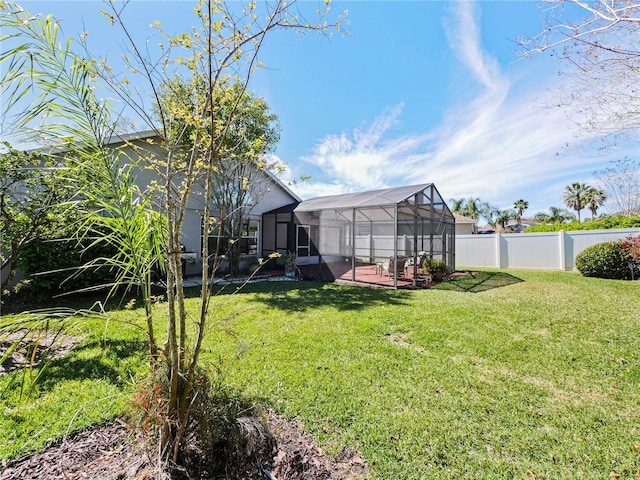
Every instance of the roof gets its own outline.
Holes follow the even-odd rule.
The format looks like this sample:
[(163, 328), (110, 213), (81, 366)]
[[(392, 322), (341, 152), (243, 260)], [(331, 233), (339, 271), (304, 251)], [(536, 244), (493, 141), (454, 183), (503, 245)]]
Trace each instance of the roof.
[(540, 224), (540, 222), (532, 219), (521, 218), (519, 222), (517, 219), (512, 219), (507, 222), (508, 225), (519, 225), (517, 224), (531, 226)]
[[(157, 136), (157, 132), (154, 130), (145, 130), (145, 131), (117, 134), (119, 133), (114, 133), (105, 144), (113, 147), (117, 145), (140, 140), (146, 140)], [(266, 174), (266, 176), (283, 190), (293, 199), (297, 202), (301, 202), (301, 198), (286, 185), (275, 173), (267, 169), (265, 169), (260, 171)], [(70, 148), (55, 148), (49, 153), (55, 153), (57, 154), (69, 152)], [(30, 149), (28, 150), (36, 150), (41, 149), (41, 147)]]
[[(106, 142), (105, 145), (112, 146), (122, 143), (131, 142), (137, 140), (144, 140), (158, 135), (154, 130), (147, 130), (145, 131), (127, 133), (113, 133)], [(61, 147), (59, 146), (48, 146), (36, 145), (25, 148), (25, 151), (31, 152), (44, 151), (48, 148), (47, 154), (60, 154), (69, 152), (73, 150), (73, 146), (66, 145)]]
[(292, 213), (297, 206), (300, 204), (297, 200), (296, 202), (285, 205), (269, 211), (263, 213), (263, 215), (273, 214), (286, 213)]
[(456, 223), (461, 223), (461, 224), (465, 223), (469, 223), (473, 224), (477, 223), (477, 220), (470, 217), (468, 217), (453, 213)]
[(295, 209), (296, 212), (320, 210), (333, 209), (344, 209), (370, 207), (395, 205), (409, 198), (431, 186), (431, 183), (415, 185), (360, 192), (320, 197), (302, 201)]

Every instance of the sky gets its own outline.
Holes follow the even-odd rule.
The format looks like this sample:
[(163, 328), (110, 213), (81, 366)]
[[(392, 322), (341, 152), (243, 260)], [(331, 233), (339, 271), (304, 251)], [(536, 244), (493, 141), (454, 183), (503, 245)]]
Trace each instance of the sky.
[[(606, 168), (613, 159), (640, 155), (640, 142), (632, 142), (602, 151), (597, 143), (574, 126), (566, 109), (555, 107), (561, 64), (547, 54), (525, 59), (518, 55), (517, 37), (539, 33), (545, 13), (540, 3), (526, 0), (500, 1), (410, 1), (338, 0), (333, 2), (333, 12), (348, 11), (348, 35), (334, 34), (330, 39), (313, 34), (300, 37), (292, 32), (278, 32), (267, 39), (260, 58), (264, 66), (251, 79), (250, 90), (266, 99), (281, 123), (281, 139), (274, 153), (288, 168), (283, 179), (288, 182), (310, 175), (311, 179), (290, 185), (292, 190), (302, 198), (432, 182), (445, 200), (474, 197), (504, 210), (521, 198), (530, 203), (524, 217), (562, 205), (565, 186), (577, 181), (597, 185), (594, 172)], [(61, 22), (65, 35), (73, 36), (87, 29), (93, 52), (118, 57), (121, 44), (98, 13), (103, 3), (95, 1), (27, 1), (18, 2), (31, 13), (53, 13)], [(192, 1), (133, 0), (128, 7), (131, 21), (139, 23), (139, 34), (154, 39), (149, 24), (158, 19), (171, 34), (188, 29), (192, 22)], [(302, 0), (302, 9), (316, 9), (316, 1)]]

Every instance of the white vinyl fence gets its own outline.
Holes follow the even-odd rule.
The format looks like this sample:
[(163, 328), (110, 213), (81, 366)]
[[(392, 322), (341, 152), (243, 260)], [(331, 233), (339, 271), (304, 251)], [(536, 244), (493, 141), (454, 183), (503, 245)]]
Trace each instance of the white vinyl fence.
[(538, 233), (503, 234), (485, 235), (457, 235), (455, 240), (456, 266), (511, 268), (563, 270), (575, 270), (575, 257), (587, 247), (605, 242), (623, 239), (629, 235), (635, 236), (640, 235), (640, 228), (620, 229)]

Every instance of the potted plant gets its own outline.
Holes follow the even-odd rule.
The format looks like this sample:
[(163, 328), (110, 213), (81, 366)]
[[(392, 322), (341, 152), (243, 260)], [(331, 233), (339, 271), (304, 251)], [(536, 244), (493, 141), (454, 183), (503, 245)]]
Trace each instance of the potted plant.
[(434, 281), (441, 281), (447, 273), (446, 263), (442, 260), (430, 258), (426, 258), (422, 266), (422, 271), (427, 275)]
[(293, 252), (288, 252), (282, 255), (282, 260), (284, 264), (285, 272), (285, 277), (291, 278), (295, 278), (296, 274), (296, 254)]

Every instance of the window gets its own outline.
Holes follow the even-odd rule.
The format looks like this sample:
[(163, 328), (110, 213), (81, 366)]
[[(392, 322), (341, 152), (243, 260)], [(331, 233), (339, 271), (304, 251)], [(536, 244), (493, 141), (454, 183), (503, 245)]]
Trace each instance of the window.
[[(240, 254), (257, 255), (258, 251), (259, 220), (246, 220), (242, 226), (240, 238), (238, 239), (240, 247)], [(230, 242), (229, 236), (218, 236), (219, 230), (217, 220), (212, 218), (212, 226), (208, 241), (209, 254), (212, 255), (216, 252), (216, 248), (219, 246), (218, 254), (223, 255), (228, 253)]]

